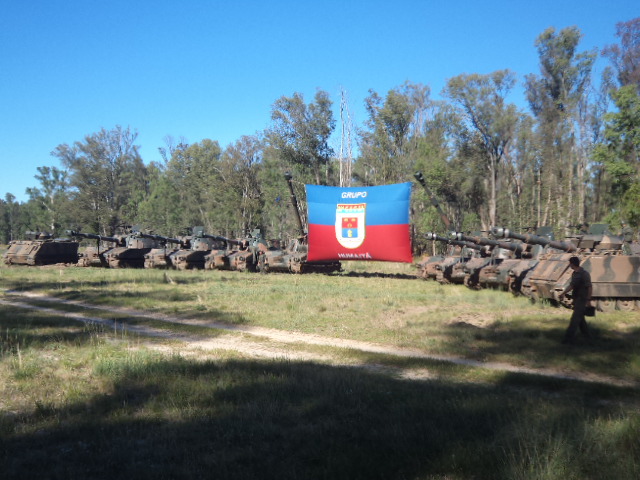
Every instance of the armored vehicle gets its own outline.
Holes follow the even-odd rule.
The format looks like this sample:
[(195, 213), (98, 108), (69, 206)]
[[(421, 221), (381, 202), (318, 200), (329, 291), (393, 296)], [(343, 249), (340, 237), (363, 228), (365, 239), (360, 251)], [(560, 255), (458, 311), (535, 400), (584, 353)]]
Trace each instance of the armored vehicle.
[(521, 246), (480, 236), (471, 236), (456, 232), (452, 232), (452, 237), (456, 239), (474, 243), (483, 247), (479, 256), (476, 257), (463, 264), (456, 265), (451, 275), (452, 279), (455, 283), (462, 283), (471, 288), (479, 287), (480, 275), (480, 271), (493, 262), (499, 263), (513, 256), (513, 252), (521, 249)]
[[(166, 236), (138, 233), (141, 237), (150, 239), (156, 241), (159, 247), (155, 248), (152, 248), (148, 253), (144, 254), (144, 268), (169, 268), (173, 266), (171, 262), (170, 256), (184, 246), (187, 240), (183, 239), (166, 237)], [(168, 247), (168, 245), (177, 245), (180, 247)]]
[(144, 268), (145, 259), (145, 255), (155, 248), (161, 247), (160, 242), (151, 235), (142, 234), (138, 227), (134, 226), (124, 238), (124, 246), (118, 246), (106, 252), (104, 256), (107, 263), (110, 268)]
[(4, 256), (4, 263), (8, 265), (44, 265), (64, 263), (65, 264), (75, 264), (78, 260), (78, 243), (67, 238), (53, 238), (53, 234), (42, 232), (25, 232), (27, 240), (11, 241)]
[(228, 261), (229, 269), (239, 271), (246, 271), (255, 272), (258, 268), (258, 262), (259, 252), (268, 248), (260, 229), (254, 229), (243, 241), (236, 241), (238, 248), (230, 252), (226, 252), (226, 258), (224, 261)]
[(192, 236), (185, 237), (180, 249), (171, 253), (169, 256), (171, 264), (174, 268), (181, 270), (194, 269), (205, 269), (206, 256), (210, 254), (213, 250), (217, 251), (221, 249), (226, 250), (226, 238), (213, 235), (206, 234), (203, 226), (194, 226), (192, 229)]
[(232, 270), (232, 264), (234, 265), (247, 263), (245, 259), (234, 255), (242, 251), (248, 252), (249, 241), (243, 241), (225, 238), (227, 237), (217, 236), (215, 247), (205, 254), (204, 259), (204, 268), (208, 270), (212, 269), (225, 270)]
[(480, 254), (482, 247), (474, 243), (460, 240), (450, 239), (439, 236), (433, 233), (426, 233), (427, 240), (439, 241), (448, 244), (447, 254), (433, 260), (425, 262), (424, 268), (422, 275), (424, 279), (432, 278), (436, 280), (440, 283), (456, 283), (452, 278), (453, 268), (457, 265), (466, 263)]
[[(623, 248), (624, 242), (622, 237), (609, 234), (607, 229), (600, 229), (601, 233), (595, 234), (590, 232), (583, 235), (576, 235), (569, 238), (575, 249), (569, 253), (545, 253), (540, 256), (538, 263), (525, 279), (529, 285), (523, 284), (523, 291), (536, 300), (545, 299), (552, 301), (559, 301), (559, 294), (570, 282), (572, 272), (569, 266), (569, 258), (574, 255), (581, 257), (581, 264), (591, 275), (593, 288), (592, 297), (599, 311), (609, 311), (616, 308), (624, 310), (640, 309), (640, 256), (626, 254)], [(563, 298), (561, 303), (565, 306), (571, 306), (570, 295)]]
[(310, 262), (307, 260), (308, 256), (308, 243), (307, 233), (305, 232), (297, 200), (292, 183), (292, 176), (290, 172), (286, 172), (285, 177), (290, 193), (290, 197), (298, 227), (298, 236), (291, 241), (285, 250), (281, 249), (276, 243), (269, 246), (264, 242), (255, 250), (257, 257), (257, 269), (262, 272), (319, 273), (329, 273), (341, 270), (341, 263), (337, 261)]
[[(84, 267), (109, 267), (104, 256), (105, 253), (116, 246), (124, 246), (124, 236), (114, 237), (105, 236), (89, 233), (84, 233), (71, 230), (67, 230), (67, 234), (74, 237), (93, 239), (97, 241), (97, 245), (94, 247), (90, 246), (86, 247), (79, 254), (77, 266)], [(101, 247), (101, 242), (113, 244), (108, 247)]]
[(547, 252), (551, 253), (572, 252), (577, 250), (573, 243), (553, 240), (553, 231), (548, 227), (541, 227), (536, 231), (536, 235), (530, 234), (520, 234), (501, 227), (493, 227), (492, 234), (497, 238), (511, 238), (521, 241), (527, 248), (522, 252), (520, 260), (515, 262), (504, 265), (499, 265), (497, 271), (497, 276), (502, 278), (506, 270), (507, 278), (507, 289), (514, 294), (525, 294), (530, 296), (530, 283), (527, 277), (534, 268), (538, 264), (540, 256)]
[[(592, 288), (592, 298), (598, 310), (605, 312), (616, 309), (629, 311), (634, 310), (640, 310), (640, 255), (628, 255), (623, 248), (624, 240), (621, 236), (603, 234), (597, 240), (587, 235), (578, 242), (578, 255), (581, 259), (581, 266), (591, 274)], [(555, 300), (559, 300), (559, 293), (570, 284), (572, 270), (568, 267), (560, 276), (553, 286), (553, 291), (548, 294)], [(542, 285), (547, 286), (549, 282), (532, 278), (532, 284), (537, 290), (538, 296), (542, 290)], [(571, 300), (563, 296), (562, 305), (571, 306)], [(557, 263), (568, 263), (568, 259), (558, 258)]]

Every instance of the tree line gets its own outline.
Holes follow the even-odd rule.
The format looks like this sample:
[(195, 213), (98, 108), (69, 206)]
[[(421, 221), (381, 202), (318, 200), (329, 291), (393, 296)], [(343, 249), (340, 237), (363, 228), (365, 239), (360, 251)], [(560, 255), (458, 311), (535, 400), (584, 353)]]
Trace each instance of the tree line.
[[(0, 202), (0, 243), (21, 238), (26, 230), (47, 231), (61, 236), (68, 227), (113, 236), (122, 225), (137, 224), (160, 235), (183, 235), (190, 226), (202, 225), (210, 232), (236, 238), (257, 227), (269, 237), (285, 240), (297, 231), (283, 172), (292, 171), (299, 201), (304, 208), (304, 182), (325, 185), (378, 185), (410, 181), (414, 172), (419, 170), (458, 230), (488, 230), (493, 224), (518, 229), (551, 224), (562, 234), (579, 223), (607, 222), (616, 227), (623, 218), (636, 230), (640, 225), (640, 17), (616, 25), (617, 44), (590, 51), (580, 51), (581, 31), (576, 27), (544, 30), (535, 41), (539, 58), (540, 72), (524, 75), (523, 84), (528, 106), (526, 111), (509, 102), (509, 96), (518, 83), (518, 76), (507, 68), (487, 74), (462, 74), (447, 80), (441, 100), (433, 100), (429, 86), (409, 81), (381, 95), (371, 89), (365, 101), (367, 118), (363, 125), (348, 129), (348, 141), (358, 144), (355, 159), (330, 147), (330, 139), (338, 127), (329, 93), (319, 89), (309, 104), (299, 92), (277, 99), (272, 106), (270, 127), (259, 133), (242, 137), (224, 149), (212, 138), (191, 144), (167, 136), (160, 150), (162, 161), (145, 163), (140, 155), (136, 131), (118, 126), (93, 133), (71, 145), (59, 144), (51, 154), (60, 161), (60, 167), (38, 167), (37, 186), (26, 190), (30, 200), (20, 204), (10, 192)], [(412, 216), (418, 248), (421, 232), (442, 230), (441, 221), (425, 192), (417, 187), (412, 200)], [(600, 78), (595, 79), (594, 64), (599, 55), (609, 61)]]

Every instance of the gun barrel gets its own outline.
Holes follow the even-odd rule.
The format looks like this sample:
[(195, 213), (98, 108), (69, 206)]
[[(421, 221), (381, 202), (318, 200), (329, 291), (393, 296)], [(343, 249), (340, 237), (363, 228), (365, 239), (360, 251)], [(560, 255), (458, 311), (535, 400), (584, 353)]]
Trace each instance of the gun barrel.
[(298, 226), (299, 232), (299, 236), (304, 236), (305, 234), (304, 228), (300, 214), (297, 198), (294, 191), (292, 183), (292, 174), (289, 172), (285, 172), (285, 177), (290, 193), (290, 197), (291, 201), (295, 214)]
[(120, 243), (120, 238), (99, 235), (90, 233), (77, 232), (72, 230), (67, 230), (66, 232), (68, 235), (83, 238), (94, 239), (100, 241), (108, 242), (113, 243)]
[(481, 245), (492, 246), (512, 251), (516, 253), (520, 253), (525, 250), (525, 246), (523, 244), (508, 242), (504, 242), (496, 240), (483, 237), (478, 237), (468, 236), (461, 233), (452, 232), (455, 239), (469, 241)]
[(161, 242), (176, 244), (181, 244), (185, 243), (182, 240), (174, 238), (167, 237), (159, 235), (149, 234), (141, 232), (135, 232), (134, 236), (135, 235), (144, 238), (152, 239)]
[(527, 244), (547, 246), (567, 252), (572, 252), (577, 250), (573, 244), (566, 242), (552, 240), (547, 238), (534, 235), (516, 233), (509, 230), (510, 229), (494, 227), (491, 232), (496, 236), (504, 238), (511, 238), (519, 240)]
[(438, 201), (427, 185), (422, 172), (417, 172), (413, 175), (416, 179), (422, 186), (430, 197), (431, 204), (435, 207), (443, 222), (447, 230), (451, 230), (451, 222), (440, 206)]
[(472, 249), (477, 250), (481, 250), (482, 246), (472, 242), (446, 238), (430, 232), (425, 235), (428, 240), (438, 241), (449, 244), (466, 247)]

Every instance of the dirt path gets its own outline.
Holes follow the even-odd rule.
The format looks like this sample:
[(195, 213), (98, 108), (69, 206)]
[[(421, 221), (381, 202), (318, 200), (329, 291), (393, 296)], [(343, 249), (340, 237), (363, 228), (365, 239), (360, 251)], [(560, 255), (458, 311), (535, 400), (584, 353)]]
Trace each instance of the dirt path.
[[(233, 350), (249, 357), (311, 361), (336, 364), (345, 364), (327, 355), (304, 350), (304, 345), (318, 345), (400, 357), (441, 361), (459, 365), (562, 379), (622, 386), (638, 387), (636, 383), (590, 374), (571, 374), (545, 369), (535, 369), (494, 362), (482, 362), (458, 357), (430, 354), (424, 351), (398, 348), (380, 344), (251, 326), (241, 326), (173, 316), (113, 306), (106, 307), (93, 305), (78, 301), (60, 299), (30, 292), (4, 291), (7, 296), (21, 298), (25, 301), (0, 299), (0, 304), (34, 310), (83, 322), (101, 324), (116, 330), (120, 329), (143, 336), (159, 337), (184, 343), (178, 348), (147, 342), (145, 346), (166, 351), (174, 351), (184, 355), (205, 356), (213, 354), (215, 350)], [(227, 332), (213, 337), (206, 337), (202, 335), (182, 334), (140, 325), (129, 325), (106, 319), (34, 305), (27, 300), (47, 301), (56, 304), (72, 305), (86, 309), (113, 312), (136, 318), (146, 318), (176, 324), (199, 326)], [(400, 377), (417, 380), (431, 378), (430, 372), (425, 369), (385, 369), (392, 370)], [(360, 367), (382, 369), (379, 365), (359, 364)], [(296, 344), (295, 349), (287, 345)]]

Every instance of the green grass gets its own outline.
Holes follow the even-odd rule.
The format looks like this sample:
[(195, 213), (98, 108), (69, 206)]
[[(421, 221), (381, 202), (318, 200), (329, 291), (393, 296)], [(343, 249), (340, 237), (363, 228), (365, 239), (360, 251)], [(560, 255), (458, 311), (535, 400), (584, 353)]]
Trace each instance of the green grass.
[[(99, 325), (86, 325), (54, 314), (0, 305), (0, 471), (3, 479), (24, 478), (166, 478), (497, 479), (634, 479), (640, 477), (640, 419), (638, 389), (482, 369), (434, 361), (295, 344), (288, 346), (336, 356), (345, 365), (281, 360), (253, 360), (230, 352), (213, 352), (200, 359), (156, 352), (149, 346), (163, 342)], [(607, 375), (630, 381), (639, 380), (637, 315), (620, 312), (600, 315), (592, 322), (598, 333), (594, 344), (565, 348), (558, 344), (570, 313), (498, 292), (475, 291), (409, 279), (410, 270), (389, 264), (381, 277), (372, 274), (371, 266), (357, 264), (356, 274), (291, 276), (209, 272), (168, 272), (171, 284), (162, 272), (88, 269), (0, 268), (0, 287), (48, 294), (104, 306), (120, 306), (241, 325), (255, 325), (404, 346), (425, 351), (576, 373)], [(170, 330), (204, 338), (221, 333), (209, 328), (167, 324), (126, 314), (27, 300), (45, 307)], [(411, 370), (427, 371), (426, 380), (404, 380), (398, 373)]]

